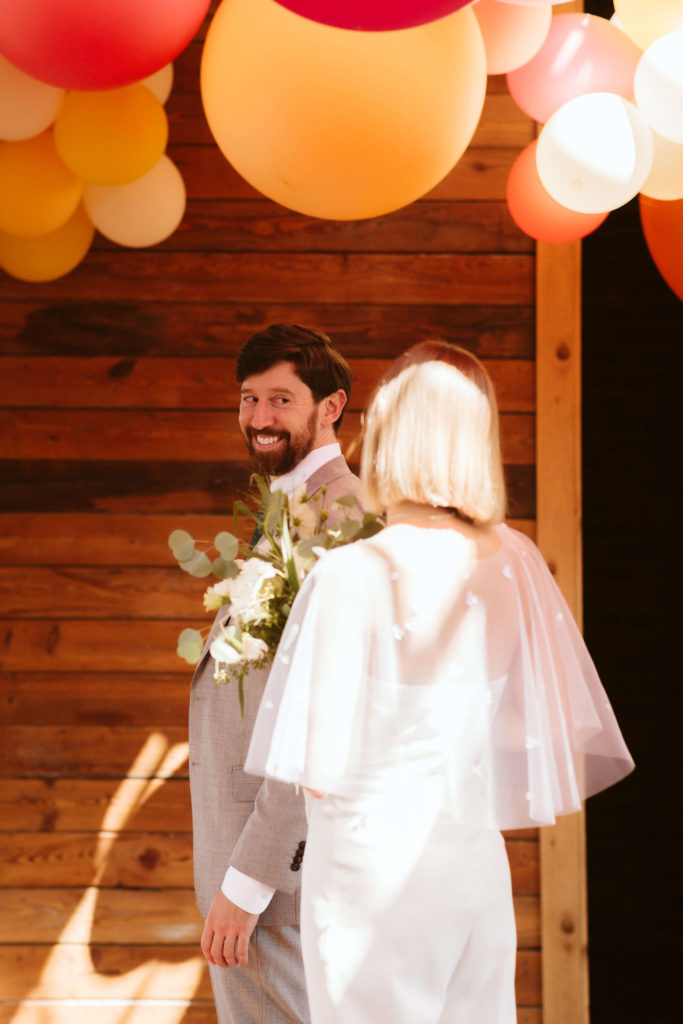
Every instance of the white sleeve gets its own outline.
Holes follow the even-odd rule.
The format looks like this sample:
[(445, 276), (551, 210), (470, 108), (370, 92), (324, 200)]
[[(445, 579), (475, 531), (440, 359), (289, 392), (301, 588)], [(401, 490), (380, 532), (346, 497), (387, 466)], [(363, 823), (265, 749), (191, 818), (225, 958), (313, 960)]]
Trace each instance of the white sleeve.
[(222, 892), (232, 903), (249, 913), (260, 914), (267, 908), (276, 890), (268, 885), (250, 877), (230, 866), (227, 871), (221, 887)]

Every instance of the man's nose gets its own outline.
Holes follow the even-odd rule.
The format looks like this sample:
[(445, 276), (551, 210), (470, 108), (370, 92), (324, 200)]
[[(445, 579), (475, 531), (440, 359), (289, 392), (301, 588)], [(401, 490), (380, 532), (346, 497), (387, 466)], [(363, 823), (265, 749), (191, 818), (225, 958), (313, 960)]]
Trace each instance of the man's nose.
[(268, 402), (258, 402), (253, 408), (253, 412), (251, 426), (256, 429), (270, 426), (274, 423), (274, 418), (272, 410)]

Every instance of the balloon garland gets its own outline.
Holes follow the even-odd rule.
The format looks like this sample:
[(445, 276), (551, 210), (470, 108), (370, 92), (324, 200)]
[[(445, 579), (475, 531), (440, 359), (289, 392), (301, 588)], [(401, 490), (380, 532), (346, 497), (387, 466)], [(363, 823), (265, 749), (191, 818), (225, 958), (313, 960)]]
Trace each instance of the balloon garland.
[[(507, 198), (513, 220), (530, 238), (558, 244), (584, 237), (618, 207), (639, 195), (644, 238), (665, 281), (683, 299), (681, 208), (683, 201), (683, 0), (615, 0), (615, 17), (556, 12), (549, 0), (221, 0), (209, 27), (202, 57), (201, 93), (208, 124), (223, 154), (253, 186), (282, 205), (319, 218), (352, 219), (383, 215), (421, 197), (449, 172), (469, 144), (481, 114), (488, 74), (505, 74), (512, 99), (540, 125), (538, 139), (520, 154), (509, 175)], [(164, 152), (169, 128), (163, 107), (172, 83), (172, 61), (194, 36), (209, 7), (209, 0), (5, 0), (0, 18), (0, 266), (15, 276), (44, 281), (68, 272), (87, 251), (95, 228), (120, 245), (143, 246), (159, 242), (177, 228), (186, 204), (182, 177)]]

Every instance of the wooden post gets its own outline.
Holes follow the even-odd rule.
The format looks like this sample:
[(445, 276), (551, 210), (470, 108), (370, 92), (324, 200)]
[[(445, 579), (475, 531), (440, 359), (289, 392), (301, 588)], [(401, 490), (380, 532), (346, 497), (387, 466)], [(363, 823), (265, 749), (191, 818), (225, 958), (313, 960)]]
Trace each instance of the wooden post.
[[(537, 541), (579, 624), (582, 610), (581, 478), (581, 243), (560, 246), (537, 244), (536, 356), (537, 386)], [(587, 1024), (589, 1017), (585, 843), (585, 821), (583, 813), (562, 817), (556, 827), (540, 829), (541, 877), (541, 921), (544, 1024)]]

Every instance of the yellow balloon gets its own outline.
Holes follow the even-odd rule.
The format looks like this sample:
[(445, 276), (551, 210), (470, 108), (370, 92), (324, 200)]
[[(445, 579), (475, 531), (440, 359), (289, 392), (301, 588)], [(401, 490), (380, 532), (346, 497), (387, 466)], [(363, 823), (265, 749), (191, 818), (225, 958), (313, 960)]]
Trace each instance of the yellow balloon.
[(486, 60), (482, 36), (474, 14), (469, 7), (429, 24), (396, 32), (359, 32), (328, 27), (294, 14), (272, 0), (223, 0), (208, 30), (201, 63), (201, 96), (209, 126), (225, 157), (252, 186), (282, 205), (305, 214), (323, 218), (354, 219), (380, 215), (404, 206), (426, 193), (448, 173), (464, 152), (478, 124), (486, 91)]
[(54, 144), (52, 129), (24, 141), (0, 142), (0, 230), (14, 235), (30, 237), (43, 235), (55, 230), (69, 219), (79, 203), (83, 189), (83, 182), (61, 161)]
[(63, 276), (76, 267), (88, 252), (94, 235), (94, 228), (83, 208), (79, 206), (73, 216), (57, 230), (38, 238), (21, 238), (0, 232), (0, 266), (13, 277), (30, 282), (50, 281)]
[(683, 0), (614, 0), (615, 13), (621, 22), (621, 27), (637, 46), (644, 50), (662, 35), (683, 28)]
[(135, 180), (151, 169), (165, 150), (168, 138), (168, 122), (164, 108), (152, 91), (140, 82), (117, 89), (93, 92), (76, 91), (68, 93), (57, 116), (54, 127), (56, 146), (64, 162), (84, 181), (105, 185), (119, 185)]

